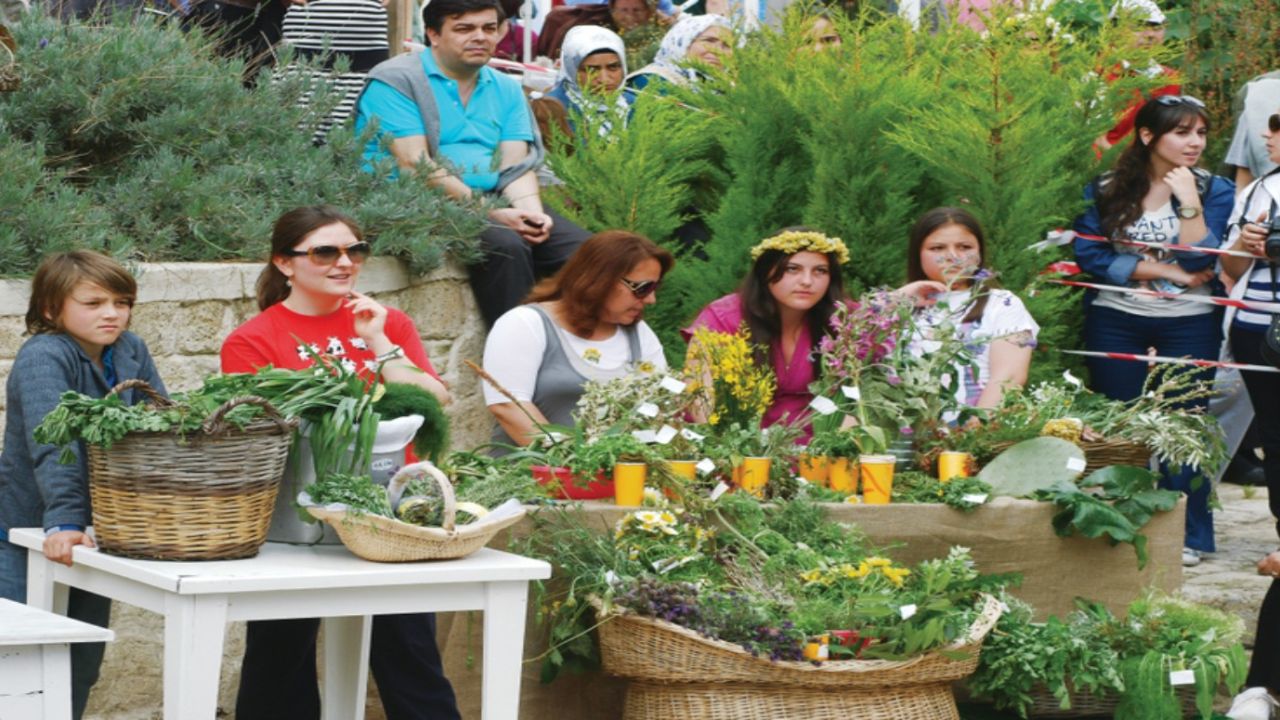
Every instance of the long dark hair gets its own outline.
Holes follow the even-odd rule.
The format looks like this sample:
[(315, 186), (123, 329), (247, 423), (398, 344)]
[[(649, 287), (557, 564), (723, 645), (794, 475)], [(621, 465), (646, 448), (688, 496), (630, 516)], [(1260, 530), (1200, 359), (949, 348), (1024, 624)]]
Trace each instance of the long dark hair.
[[(979, 250), (979, 270), (985, 269), (986, 259), (984, 231), (976, 217), (966, 209), (955, 207), (939, 207), (931, 210), (922, 215), (911, 228), (907, 253), (907, 283), (929, 279), (922, 268), (921, 253), (925, 240), (936, 231), (944, 226), (954, 224), (962, 226), (976, 238)], [(961, 322), (973, 322), (981, 318), (987, 304), (988, 294), (984, 289), (1001, 287), (993, 276), (973, 281), (973, 299)]]
[[(1198, 117), (1208, 128), (1208, 118), (1203, 107), (1185, 100), (1174, 104), (1163, 104), (1158, 97), (1145, 102), (1135, 117), (1133, 142), (1118, 158), (1112, 171), (1103, 177), (1096, 194), (1096, 200), (1104, 232), (1112, 238), (1143, 215), (1142, 201), (1152, 186), (1149, 175), (1152, 161), (1152, 149), (1163, 135), (1187, 124), (1193, 124)], [(1143, 128), (1153, 134), (1149, 142), (1143, 143), (1140, 132)]]
[(583, 243), (556, 274), (535, 285), (525, 303), (560, 301), (560, 309), (573, 332), (581, 336), (589, 336), (599, 323), (599, 314), (610, 294), (619, 284), (620, 280), (638, 264), (649, 259), (657, 260), (661, 268), (661, 277), (671, 270), (675, 261), (671, 253), (639, 234), (621, 230), (608, 230), (594, 234)]
[(337, 208), (329, 205), (302, 206), (288, 211), (277, 219), (273, 227), (271, 242), (271, 254), (256, 283), (256, 292), (259, 309), (264, 310), (288, 297), (290, 290), (288, 278), (275, 267), (273, 260), (299, 245), (309, 234), (323, 227), (339, 223), (346, 225), (360, 243), (364, 241), (363, 233), (353, 219)]
[[(784, 275), (787, 262), (792, 255), (778, 250), (766, 250), (755, 261), (739, 289), (743, 319), (746, 323), (752, 340), (756, 345), (756, 362), (763, 364), (771, 363), (770, 352), (781, 335), (781, 320), (777, 302), (770, 291), (770, 285), (780, 280)], [(825, 253), (829, 266), (829, 284), (826, 292), (805, 315), (811, 339), (815, 347), (820, 338), (829, 331), (829, 322), (837, 304), (846, 299), (839, 257), (836, 253)], [(821, 232), (805, 226), (792, 226), (778, 230), (769, 237), (788, 232)], [(815, 358), (809, 358), (816, 372), (820, 366)]]

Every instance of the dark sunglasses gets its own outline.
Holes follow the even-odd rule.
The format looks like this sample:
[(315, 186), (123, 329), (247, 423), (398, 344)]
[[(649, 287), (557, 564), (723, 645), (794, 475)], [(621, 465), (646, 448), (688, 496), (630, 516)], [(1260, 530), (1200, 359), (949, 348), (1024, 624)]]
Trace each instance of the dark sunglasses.
[(318, 265), (331, 265), (337, 262), (341, 256), (347, 256), (353, 264), (361, 264), (371, 256), (372, 250), (371, 245), (367, 242), (359, 242), (348, 246), (322, 245), (314, 246), (305, 250), (286, 250), (282, 254), (291, 257), (298, 257), (305, 256)]
[(1280, 113), (1272, 114), (1268, 119), (1268, 127), (1271, 133), (1280, 133)]
[(620, 278), (620, 280), (632, 293), (638, 299), (644, 299), (655, 293), (660, 285), (661, 280), (632, 281), (626, 278)]
[(1204, 102), (1197, 98), (1189, 95), (1163, 95), (1153, 98), (1154, 102), (1162, 106), (1169, 107), (1174, 107), (1185, 104), (1204, 110), (1206, 106)]

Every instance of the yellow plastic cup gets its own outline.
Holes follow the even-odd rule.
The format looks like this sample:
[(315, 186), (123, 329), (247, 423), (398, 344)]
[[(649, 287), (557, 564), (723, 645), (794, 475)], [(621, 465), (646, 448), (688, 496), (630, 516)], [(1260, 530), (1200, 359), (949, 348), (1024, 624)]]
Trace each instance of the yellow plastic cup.
[(833, 457), (828, 459), (828, 474), (829, 486), (831, 490), (853, 494), (857, 492), (857, 481), (850, 458), (841, 458)]
[(938, 478), (940, 482), (945, 483), (956, 477), (964, 478), (968, 476), (969, 453), (954, 451), (943, 451), (938, 458)]
[(803, 657), (807, 660), (819, 662), (829, 660), (829, 635), (824, 634), (811, 639), (803, 646)]
[[(673, 475), (691, 482), (697, 479), (697, 461), (693, 460), (669, 460), (667, 463)], [(669, 499), (674, 500), (678, 499), (677, 494), (672, 488), (666, 487), (663, 494)]]
[(885, 504), (890, 503), (894, 470), (896, 459), (893, 455), (863, 455), (859, 457), (860, 473), (863, 490), (863, 499), (866, 504)]
[(755, 497), (763, 498), (765, 487), (767, 486), (770, 472), (771, 462), (770, 458), (764, 457), (749, 457), (744, 459), (740, 467), (741, 471), (740, 486)]
[(799, 475), (812, 484), (824, 487), (828, 486), (829, 476), (829, 459), (824, 456), (815, 456), (802, 453), (799, 458)]
[(615, 504), (622, 506), (639, 506), (643, 504), (644, 486), (647, 473), (647, 466), (643, 463), (617, 463), (614, 467), (613, 476), (615, 487)]

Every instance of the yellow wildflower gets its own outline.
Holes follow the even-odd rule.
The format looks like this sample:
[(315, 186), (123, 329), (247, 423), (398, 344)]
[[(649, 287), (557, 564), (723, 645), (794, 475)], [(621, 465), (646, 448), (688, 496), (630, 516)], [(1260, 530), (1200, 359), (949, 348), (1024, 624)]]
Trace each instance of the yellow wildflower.
[(875, 556), (866, 559), (866, 563), (872, 567), (880, 568), (883, 567), (889, 567), (892, 565), (892, 561), (886, 558)]
[(786, 231), (765, 239), (751, 249), (751, 258), (756, 261), (767, 250), (775, 250), (790, 255), (805, 251), (827, 254), (835, 253), (839, 264), (843, 265), (849, 262), (850, 256), (847, 247), (840, 238), (830, 237), (818, 232), (806, 231)]
[(882, 569), (882, 573), (894, 586), (899, 588), (903, 587), (905, 578), (911, 574), (910, 569), (902, 568), (887, 567)]

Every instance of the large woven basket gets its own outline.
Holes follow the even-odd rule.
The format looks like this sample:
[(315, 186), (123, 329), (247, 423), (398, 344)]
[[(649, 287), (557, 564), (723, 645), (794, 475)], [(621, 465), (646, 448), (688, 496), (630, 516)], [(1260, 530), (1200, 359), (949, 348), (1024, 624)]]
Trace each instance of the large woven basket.
[(816, 665), (806, 662), (775, 662), (751, 655), (738, 645), (708, 638), (679, 626), (659, 620), (631, 615), (613, 615), (603, 618), (598, 630), (604, 670), (612, 674), (631, 678), (624, 716), (626, 720), (668, 720), (673, 717), (706, 720), (798, 720), (848, 716), (866, 720), (953, 720), (959, 717), (949, 684), (975, 671), (981, 644), (1002, 613), (999, 602), (988, 596), (966, 636), (948, 647), (904, 661), (868, 660), (834, 661)]
[(498, 521), (458, 526), (456, 522), (457, 504), (451, 481), (431, 463), (425, 461), (405, 466), (389, 481), (392, 487), (412, 476), (425, 476), (434, 480), (440, 489), (444, 505), (442, 527), (424, 527), (377, 515), (349, 513), (345, 510), (333, 510), (312, 506), (307, 508), (311, 515), (329, 523), (349, 550), (363, 559), (382, 562), (405, 562), (462, 558), (482, 548), (500, 531), (519, 521), (524, 515), (523, 511)]
[[(204, 421), (201, 431), (181, 437), (174, 433), (131, 433), (108, 449), (93, 444), (88, 447), (89, 483), (96, 543), (104, 552), (133, 558), (164, 560), (219, 560), (253, 557), (264, 542), (296, 422), (284, 419), (265, 399), (249, 396), (227, 401)], [(262, 406), (267, 417), (253, 420), (243, 430), (224, 421), (228, 412), (244, 403)], [(112, 394), (134, 387), (148, 396), (152, 404), (163, 407), (172, 404), (141, 380), (129, 380), (113, 388)]]
[[(1094, 695), (1077, 691), (1071, 687), (1068, 695), (1071, 707), (1067, 709), (1060, 708), (1058, 699), (1052, 695), (1044, 685), (1038, 685), (1029, 692), (1032, 700), (1026, 715), (1027, 718), (1055, 718), (1114, 717), (1120, 698), (1114, 694)], [(1182, 718), (1197, 716), (1194, 686), (1179, 686), (1175, 691), (1182, 707)]]
[[(1099, 469), (1114, 465), (1128, 465), (1142, 467), (1148, 467), (1152, 453), (1150, 449), (1143, 445), (1124, 440), (1114, 439), (1082, 440), (1078, 444), (1084, 452), (1086, 461), (1085, 476)], [(1017, 442), (1003, 442), (992, 445), (992, 449), (998, 454), (1013, 446)]]

